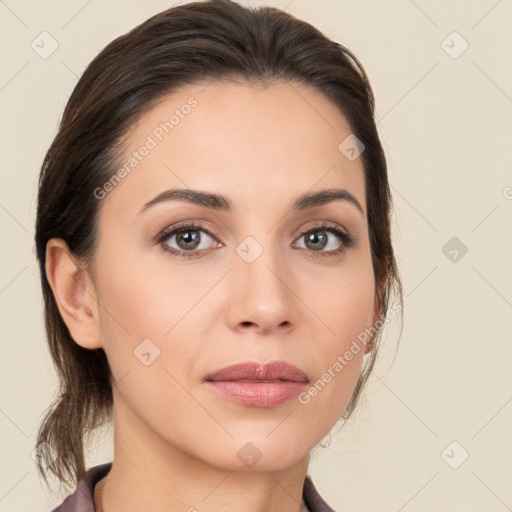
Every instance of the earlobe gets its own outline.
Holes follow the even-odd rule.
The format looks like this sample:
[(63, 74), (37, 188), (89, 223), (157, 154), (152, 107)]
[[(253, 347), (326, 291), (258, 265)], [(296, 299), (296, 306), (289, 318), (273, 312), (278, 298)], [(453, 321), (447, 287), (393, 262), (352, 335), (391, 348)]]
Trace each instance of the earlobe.
[(72, 254), (64, 240), (54, 238), (48, 241), (46, 248), (46, 275), (51, 288), (60, 313), (74, 341), (85, 349), (96, 349), (102, 347), (99, 331), (99, 320), (96, 294), (91, 277), (86, 269), (80, 267), (79, 261)]

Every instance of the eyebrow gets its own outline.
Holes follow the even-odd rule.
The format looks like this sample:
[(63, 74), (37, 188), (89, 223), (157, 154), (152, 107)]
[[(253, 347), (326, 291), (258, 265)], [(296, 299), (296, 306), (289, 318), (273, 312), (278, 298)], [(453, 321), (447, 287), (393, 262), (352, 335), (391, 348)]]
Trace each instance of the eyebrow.
[[(170, 201), (181, 201), (205, 207), (210, 209), (222, 211), (230, 211), (232, 203), (229, 199), (219, 194), (211, 193), (189, 189), (170, 189), (159, 194), (149, 201), (145, 203), (140, 212), (141, 214), (151, 207), (159, 203)], [(333, 201), (338, 200), (345, 201), (353, 205), (364, 215), (364, 211), (358, 200), (349, 192), (345, 189), (332, 188), (313, 193), (307, 193), (300, 196), (293, 203), (291, 209), (295, 211), (300, 211), (324, 205)]]

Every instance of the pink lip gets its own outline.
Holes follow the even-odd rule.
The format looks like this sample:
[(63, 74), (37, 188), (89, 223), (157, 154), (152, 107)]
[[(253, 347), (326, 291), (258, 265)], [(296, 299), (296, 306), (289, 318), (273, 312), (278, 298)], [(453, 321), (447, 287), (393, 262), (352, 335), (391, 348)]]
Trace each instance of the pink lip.
[(210, 389), (224, 397), (252, 407), (275, 407), (284, 403), (298, 395), (309, 383), (308, 375), (296, 367), (281, 361), (275, 361), (264, 364), (249, 362), (237, 364), (223, 368), (207, 376), (204, 380)]

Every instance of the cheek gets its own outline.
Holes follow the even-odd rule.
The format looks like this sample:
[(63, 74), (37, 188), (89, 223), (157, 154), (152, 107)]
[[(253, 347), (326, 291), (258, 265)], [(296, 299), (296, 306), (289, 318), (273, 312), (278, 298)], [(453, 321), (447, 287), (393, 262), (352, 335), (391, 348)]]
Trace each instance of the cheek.
[(319, 362), (314, 380), (306, 393), (299, 397), (299, 401), (311, 410), (311, 414), (318, 418), (323, 425), (332, 425), (341, 415), (352, 395), (360, 373), (364, 354), (366, 331), (373, 323), (374, 299), (375, 290), (371, 266), (364, 269), (362, 265), (358, 268), (352, 267), (346, 275), (332, 280), (315, 294), (310, 294), (311, 308), (321, 320), (320, 327), (324, 335), (318, 335), (315, 342), (315, 350), (312, 357)]
[[(114, 377), (118, 379), (130, 371), (133, 375), (151, 361), (151, 368), (158, 368), (160, 378), (165, 368), (178, 378), (187, 376), (204, 339), (202, 324), (196, 319), (200, 311), (207, 315), (202, 309), (201, 299), (222, 275), (223, 269), (206, 270), (200, 273), (179, 265), (172, 267), (162, 256), (155, 261), (149, 261), (135, 252), (131, 256), (112, 250), (112, 244), (108, 247), (103, 247), (97, 258), (97, 287), (100, 315), (100, 324), (102, 340)], [(161, 386), (161, 382), (152, 382), (156, 372), (152, 371), (140, 376), (149, 388)]]
[(121, 254), (107, 261), (106, 257), (98, 258), (98, 299), (103, 306), (104, 312), (102, 326), (108, 329), (121, 330), (126, 338), (127, 332), (133, 341), (153, 337), (163, 339), (186, 314), (195, 301), (199, 299), (201, 293), (198, 276), (193, 281), (178, 267), (173, 269), (168, 265), (154, 265), (152, 261), (145, 260), (135, 252), (131, 257)]
[(97, 257), (97, 286), (102, 340), (116, 386), (116, 390), (132, 411), (137, 411), (136, 416), (169, 426), (175, 422), (170, 405), (175, 409), (190, 407), (190, 397), (178, 383), (185, 383), (193, 363), (197, 345), (192, 325), (187, 320), (187, 312), (204, 292), (191, 288), (186, 275), (177, 270), (170, 272), (168, 267), (164, 269), (143, 263), (141, 258), (130, 259), (120, 254), (116, 257), (106, 258), (109, 251), (105, 251)]
[(371, 264), (367, 265), (362, 260), (355, 264), (342, 268), (334, 275), (329, 275), (315, 281), (315, 288), (311, 287), (307, 297), (307, 301), (319, 320), (323, 335), (318, 337), (322, 339), (321, 350), (325, 355), (330, 357), (341, 350), (373, 321), (375, 290), (373, 274)]

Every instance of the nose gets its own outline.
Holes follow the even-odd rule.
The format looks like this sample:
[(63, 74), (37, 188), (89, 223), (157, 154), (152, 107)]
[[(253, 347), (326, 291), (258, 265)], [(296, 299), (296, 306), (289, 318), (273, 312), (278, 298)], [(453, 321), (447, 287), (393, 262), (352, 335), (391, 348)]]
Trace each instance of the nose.
[(261, 335), (276, 334), (282, 334), (295, 328), (299, 311), (297, 311), (297, 298), (293, 288), (291, 272), (274, 252), (266, 248), (254, 261), (247, 260), (235, 253), (234, 258), (235, 262), (229, 285), (228, 299), (227, 321), (232, 330), (247, 331), (251, 330)]

